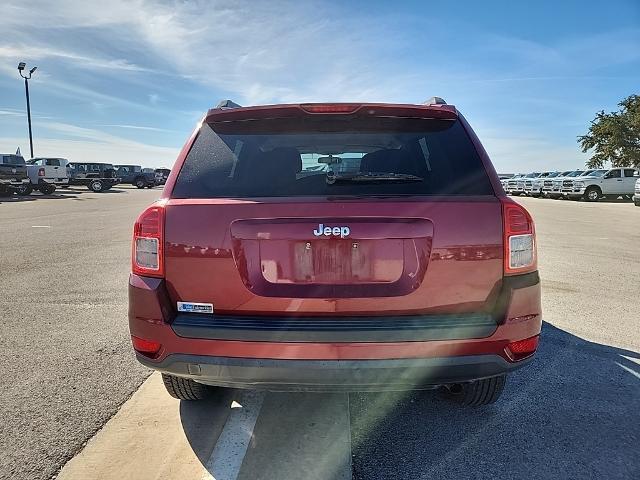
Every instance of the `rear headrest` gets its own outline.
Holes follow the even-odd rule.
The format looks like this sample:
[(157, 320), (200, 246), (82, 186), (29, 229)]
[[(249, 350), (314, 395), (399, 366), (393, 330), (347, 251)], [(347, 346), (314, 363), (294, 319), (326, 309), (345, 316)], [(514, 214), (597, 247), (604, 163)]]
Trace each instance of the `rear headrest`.
[(265, 156), (263, 160), (265, 160), (275, 168), (282, 169), (282, 171), (292, 172), (295, 174), (302, 170), (302, 162), (300, 153), (296, 148), (290, 147), (279, 147), (269, 151), (265, 152)]
[(268, 185), (273, 188), (277, 188), (282, 185), (290, 185), (292, 181), (296, 180), (297, 174), (302, 168), (302, 163), (300, 154), (296, 148), (281, 147), (265, 152), (260, 152), (255, 160), (252, 164), (252, 168), (250, 174), (252, 178), (257, 178), (266, 185)]
[(410, 155), (405, 150), (395, 149), (388, 149), (386, 150), (379, 150), (365, 154), (361, 159), (360, 170), (364, 172), (387, 172), (396, 173), (415, 174)]

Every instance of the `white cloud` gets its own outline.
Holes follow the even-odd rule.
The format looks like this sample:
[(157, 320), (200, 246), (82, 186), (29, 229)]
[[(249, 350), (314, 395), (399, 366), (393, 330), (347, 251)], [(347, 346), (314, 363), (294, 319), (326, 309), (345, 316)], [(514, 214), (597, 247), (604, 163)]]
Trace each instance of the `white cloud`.
[(79, 54), (71, 51), (54, 48), (49, 46), (25, 45), (6, 45), (0, 47), (0, 58), (8, 59), (29, 58), (31, 62), (49, 58), (73, 62), (77, 66), (81, 68), (135, 71), (150, 71), (150, 69), (144, 68), (122, 59), (106, 59)]
[[(180, 149), (142, 143), (126, 139), (97, 130), (59, 122), (42, 122), (39, 129), (50, 132), (39, 135), (34, 142), (34, 150), (38, 156), (62, 156), (72, 161), (90, 161), (110, 163), (120, 163), (139, 164), (150, 167), (172, 166)], [(22, 152), (28, 152), (26, 141), (23, 137), (0, 137), (0, 151), (14, 151), (20, 145)], [(58, 133), (53, 137), (51, 133)]]
[(95, 125), (98, 127), (118, 128), (125, 129), (140, 130), (158, 132), (171, 132), (171, 130), (155, 127), (137, 125), (119, 124), (106, 124), (102, 125)]
[(494, 132), (484, 132), (480, 129), (476, 129), (489, 156), (498, 172), (515, 173), (538, 171), (548, 171), (563, 170), (582, 167), (587, 159), (587, 155), (581, 152), (578, 147), (567, 144), (558, 144), (544, 138), (533, 135), (527, 136), (514, 134), (506, 129), (498, 134)]
[[(18, 38), (13, 45), (0, 47), (0, 57), (40, 59), (49, 58), (72, 63), (80, 68), (131, 73), (158, 71), (180, 75), (200, 83), (230, 92), (241, 102), (260, 103), (279, 101), (390, 99), (402, 95), (409, 84), (406, 74), (398, 70), (391, 75), (385, 65), (380, 62), (380, 49), (393, 43), (395, 37), (384, 25), (367, 18), (366, 14), (357, 19), (342, 18), (338, 6), (327, 6), (320, 3), (275, 2), (165, 2), (114, 0), (98, 16), (91, 2), (64, 0), (54, 2), (35, 1), (26, 6), (14, 0), (7, 8), (3, 21), (8, 38)], [(62, 29), (74, 40), (71, 45), (55, 45), (55, 36), (46, 34), (53, 24), (59, 33)], [(95, 39), (105, 39), (113, 51), (128, 52), (114, 58), (100, 54)], [(40, 13), (27, 38), (23, 33), (22, 19), (36, 9)], [(88, 42), (83, 41), (90, 27), (95, 38)]]
[[(552, 125), (541, 126), (530, 119), (535, 112), (561, 110), (562, 123), (587, 124), (591, 114), (601, 108), (579, 98), (563, 99), (554, 91), (539, 95), (547, 85), (580, 85), (585, 78), (607, 78), (603, 67), (639, 61), (639, 29), (579, 36), (565, 41), (538, 43), (526, 39), (483, 32), (478, 25), (444, 24), (423, 10), (382, 18), (363, 8), (357, 16), (344, 14), (345, 5), (276, 0), (263, 2), (112, 0), (104, 9), (84, 0), (3, 0), (0, 24), (5, 40), (0, 49), (0, 72), (15, 78), (17, 58), (44, 63), (40, 67), (69, 67), (66, 75), (54, 73), (45, 83), (46, 68), (39, 69), (35, 79), (41, 89), (74, 100), (90, 101), (90, 111), (109, 114), (128, 108), (140, 113), (157, 113), (162, 107), (171, 108), (171, 96), (185, 100), (194, 89), (198, 103), (209, 88), (213, 96), (203, 110), (224, 95), (242, 104), (309, 101), (421, 101), (434, 94), (453, 97), (454, 103), (475, 105), (478, 118), (495, 128), (499, 121), (517, 132), (477, 129), (499, 170), (571, 167), (585, 160), (573, 137), (560, 140), (543, 135)], [(124, 149), (127, 141), (98, 131), (49, 125), (50, 134), (73, 136), (76, 146)], [(458, 55), (446, 59), (436, 46), (452, 38), (464, 28), (474, 40)], [(105, 127), (163, 132), (162, 128), (125, 123), (139, 121), (122, 116), (99, 120)], [(424, 34), (418, 38), (410, 37), (418, 20)], [(139, 87), (134, 97), (121, 87), (127, 83)], [(72, 72), (80, 71), (87, 81), (77, 78)], [(129, 147), (149, 151), (144, 144)], [(548, 105), (542, 105), (535, 96), (542, 96)], [(30, 27), (25, 30), (24, 19), (30, 18)], [(196, 119), (203, 111), (192, 113)], [(199, 108), (190, 104), (183, 109)]]

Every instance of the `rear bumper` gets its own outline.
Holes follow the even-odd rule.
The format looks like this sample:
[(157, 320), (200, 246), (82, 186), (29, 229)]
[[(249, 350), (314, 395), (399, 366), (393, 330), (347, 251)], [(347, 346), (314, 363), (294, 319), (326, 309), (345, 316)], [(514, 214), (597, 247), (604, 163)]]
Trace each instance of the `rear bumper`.
[[(163, 280), (131, 274), (129, 284), (129, 322), (131, 335), (159, 343), (161, 347), (154, 359), (138, 354), (139, 361), (150, 368), (176, 375), (191, 377), (200, 382), (218, 385), (272, 389), (323, 389), (342, 388), (379, 390), (387, 385), (394, 389), (436, 386), (445, 383), (455, 383), (507, 373), (528, 361), (513, 361), (507, 352), (507, 344), (540, 334), (542, 324), (539, 277), (537, 272), (503, 278), (493, 314), (493, 325), (485, 330), (484, 322), (459, 315), (454, 319), (434, 315), (407, 317), (344, 317), (329, 319), (290, 318), (277, 320), (273, 318), (206, 316), (189, 317), (187, 323), (178, 315)], [(471, 330), (461, 328), (460, 318)], [(331, 320), (334, 327), (321, 322)]]
[(481, 355), (410, 359), (358, 360), (300, 360), (256, 359), (173, 354), (158, 363), (138, 355), (138, 359), (142, 364), (165, 373), (192, 379), (200, 383), (226, 387), (260, 389), (275, 391), (374, 391), (436, 388), (442, 384), (461, 383), (508, 373), (528, 363), (532, 358), (511, 364), (498, 355)]
[(17, 179), (15, 178), (7, 179), (9, 178), (0, 178), (0, 185), (2, 185), (8, 187), (19, 187), (30, 183), (30, 179), (28, 178)]
[(50, 177), (46, 178), (40, 179), (38, 183), (46, 183), (56, 185), (68, 185), (69, 183), (69, 179), (67, 178), (62, 178), (58, 177), (54, 178), (53, 177)]

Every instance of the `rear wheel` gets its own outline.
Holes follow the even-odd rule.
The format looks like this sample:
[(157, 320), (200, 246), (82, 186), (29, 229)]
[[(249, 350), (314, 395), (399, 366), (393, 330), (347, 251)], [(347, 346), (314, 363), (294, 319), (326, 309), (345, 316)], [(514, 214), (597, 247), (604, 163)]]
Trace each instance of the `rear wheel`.
[(89, 189), (94, 192), (98, 193), (103, 191), (104, 190), (104, 186), (101, 180), (93, 180), (88, 186)]
[(180, 400), (203, 400), (210, 397), (216, 388), (206, 385), (200, 384), (190, 379), (166, 374), (162, 373), (163, 382), (167, 391), (171, 396)]
[(144, 179), (140, 178), (136, 180), (134, 184), (137, 188), (142, 189), (146, 186), (146, 183)]
[(634, 200), (634, 203), (636, 207), (640, 207), (640, 199), (638, 200)]
[(32, 193), (33, 189), (32, 185), (29, 182), (28, 184), (24, 184), (17, 188), (16, 191), (19, 195), (29, 195)]
[(492, 404), (499, 398), (503, 391), (506, 379), (504, 374), (499, 376), (483, 379), (468, 383), (452, 385), (447, 387), (448, 393), (448, 397), (460, 404), (467, 406), (480, 406)]
[(593, 186), (586, 189), (584, 196), (585, 200), (586, 200), (590, 202), (595, 202), (599, 200), (602, 194), (601, 189), (595, 186)]
[(48, 195), (52, 194), (55, 190), (56, 189), (55, 185), (47, 184), (49, 183), (46, 183), (42, 184), (38, 187), (41, 193), (47, 195)]

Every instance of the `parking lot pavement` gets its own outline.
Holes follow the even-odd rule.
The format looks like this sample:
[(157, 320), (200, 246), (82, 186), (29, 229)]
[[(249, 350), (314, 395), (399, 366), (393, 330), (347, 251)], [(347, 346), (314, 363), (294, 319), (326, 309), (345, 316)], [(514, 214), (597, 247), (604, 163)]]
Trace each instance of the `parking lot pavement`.
[[(110, 478), (160, 479), (171, 478), (224, 479), (283, 478), (363, 479), (430, 478), (640, 478), (637, 448), (640, 438), (640, 353), (638, 282), (640, 278), (640, 210), (627, 203), (578, 203), (522, 198), (537, 222), (545, 323), (537, 360), (510, 377), (503, 397), (493, 406), (469, 410), (444, 401), (436, 392), (365, 394), (253, 394), (229, 390), (213, 401), (200, 404), (174, 401), (163, 391), (158, 374), (152, 376), (59, 475), (61, 479)], [(129, 227), (124, 233), (111, 230), (90, 236), (82, 225), (83, 235), (66, 234), (89, 252), (99, 249), (104, 237), (124, 246), (110, 250), (111, 287), (109, 300), (114, 308), (106, 314), (101, 303), (95, 310), (100, 322), (112, 327), (91, 330), (106, 345), (123, 345), (108, 356), (112, 367), (104, 374), (91, 348), (74, 353), (75, 363), (65, 358), (91, 336), (76, 337), (74, 327), (56, 337), (55, 345), (66, 344), (57, 365), (76, 377), (75, 361), (81, 364), (89, 392), (69, 411), (35, 397), (39, 417), (23, 417), (25, 408), (29, 409), (35, 390), (29, 392), (9, 410), (2, 399), (2, 436), (25, 436), (40, 449), (31, 449), (31, 455), (59, 455), (65, 439), (80, 440), (76, 427), (88, 415), (96, 425), (107, 416), (145, 374), (134, 366), (127, 342), (124, 298), (115, 298), (126, 287)], [(103, 207), (130, 213), (129, 224), (144, 200), (134, 191)], [(52, 397), (63, 395), (69, 401), (68, 383), (58, 376), (44, 386)], [(9, 302), (14, 313), (29, 308), (32, 316), (41, 303), (28, 308), (23, 298)], [(23, 339), (40, 333), (22, 318)], [(12, 374), (21, 385), (39, 383), (18, 371)], [(42, 458), (24, 456), (19, 460), (42, 469)], [(16, 468), (11, 478), (38, 478)], [(120, 399), (110, 398), (112, 382), (120, 386)], [(82, 272), (84, 267), (67, 257), (68, 267)], [(73, 277), (64, 284), (81, 296)], [(0, 206), (0, 222), (5, 225), (6, 206)], [(11, 454), (15, 440), (1, 447)], [(0, 240), (7, 244), (5, 229), (0, 229)], [(42, 426), (59, 431), (47, 436)], [(76, 311), (76, 321), (88, 319)], [(92, 286), (105, 280), (96, 275)], [(54, 358), (45, 344), (47, 358)], [(33, 270), (32, 282), (39, 277)]]
[(33, 194), (28, 197), (0, 198), (0, 384), (0, 478), (21, 479), (49, 479), (115, 412), (148, 375), (148, 371), (137, 364), (131, 355), (127, 327), (127, 283), (132, 225), (138, 213), (161, 194), (159, 189), (141, 191), (117, 187), (107, 192), (96, 194), (79, 187), (47, 195)]

